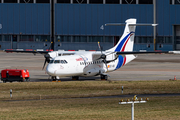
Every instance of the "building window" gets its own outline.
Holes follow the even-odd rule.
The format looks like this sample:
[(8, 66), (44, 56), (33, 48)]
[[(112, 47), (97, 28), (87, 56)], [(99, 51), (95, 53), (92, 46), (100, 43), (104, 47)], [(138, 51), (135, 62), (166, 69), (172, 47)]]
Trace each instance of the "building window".
[(73, 41), (71, 42), (87, 42), (87, 36), (73, 36)]
[(0, 35), (0, 41), (2, 41), (2, 35)]
[(139, 0), (139, 4), (153, 4), (153, 0)]
[(50, 0), (36, 0), (36, 3), (50, 3)]
[(57, 0), (57, 3), (71, 3), (71, 0)]
[(114, 39), (114, 37), (110, 36), (106, 36), (104, 42), (106, 42), (113, 43)]
[(10, 35), (3, 35), (2, 37), (2, 41), (11, 41), (11, 37), (13, 36)]
[(46, 35), (36, 35), (35, 37), (35, 41), (38, 42), (50, 42), (50, 36)]
[(87, 0), (73, 0), (73, 3), (76, 4), (86, 4), (87, 2)]
[(147, 43), (154, 43), (153, 38), (153, 36), (149, 36), (148, 38), (147, 36)]
[(87, 42), (103, 42), (103, 36), (89, 36), (89, 41)]
[(20, 0), (20, 3), (33, 3), (34, 0)]
[(4, 3), (17, 3), (17, 0), (4, 0)]
[(164, 38), (163, 36), (158, 36), (157, 39), (157, 43), (165, 43)]
[(171, 44), (172, 42), (172, 37), (170, 36), (158, 36), (157, 39), (157, 43), (162, 43), (165, 44), (163, 43)]
[(34, 40), (34, 36), (32, 35), (20, 35), (19, 41), (29, 41), (33, 42)]
[(103, 0), (89, 0), (89, 3), (92, 4), (103, 4)]
[(136, 0), (122, 0), (122, 4), (136, 4)]
[(71, 42), (71, 36), (62, 36), (58, 35), (57, 37), (56, 35), (56, 41), (59, 42)]
[(119, 4), (120, 2), (120, 0), (106, 0), (106, 4)]
[(170, 36), (165, 36), (165, 43), (172, 43), (172, 37)]
[(135, 36), (134, 41), (134, 43), (153, 43), (153, 36), (145, 36), (147, 37), (143, 36)]

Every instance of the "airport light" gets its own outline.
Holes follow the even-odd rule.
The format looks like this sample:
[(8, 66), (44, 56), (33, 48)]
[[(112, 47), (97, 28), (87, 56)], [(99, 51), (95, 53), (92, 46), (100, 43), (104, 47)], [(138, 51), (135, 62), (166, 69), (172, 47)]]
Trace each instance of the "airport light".
[(10, 98), (12, 98), (12, 89), (10, 89)]
[(131, 99), (127, 99), (125, 103), (122, 98), (119, 102), (119, 104), (131, 104), (131, 120), (134, 120), (134, 104), (137, 103), (145, 103), (150, 100), (148, 99), (150, 98), (146, 98), (146, 100), (143, 100), (142, 98), (139, 100), (138, 101), (136, 94), (133, 99), (132, 97), (132, 101), (129, 100)]

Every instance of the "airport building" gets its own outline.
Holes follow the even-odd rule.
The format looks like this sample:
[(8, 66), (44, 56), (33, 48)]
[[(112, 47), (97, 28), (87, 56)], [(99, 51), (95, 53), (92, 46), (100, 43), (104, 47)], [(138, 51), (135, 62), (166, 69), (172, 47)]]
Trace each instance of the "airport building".
[(124, 26), (103, 26), (107, 23), (125, 23), (126, 20), (130, 18), (136, 18), (138, 23), (157, 23), (158, 27), (144, 26), (138, 26), (136, 27), (134, 51), (145, 50), (149, 51), (158, 50), (166, 51), (169, 50), (180, 50), (180, 17), (179, 13), (180, 9), (180, 0), (53, 0), (0, 0), (0, 50), (7, 49), (22, 49), (31, 50), (42, 49), (47, 51), (53, 38), (54, 43), (54, 50), (99, 50), (97, 43), (99, 41), (104, 50), (111, 48), (116, 44), (123, 33), (124, 29)]

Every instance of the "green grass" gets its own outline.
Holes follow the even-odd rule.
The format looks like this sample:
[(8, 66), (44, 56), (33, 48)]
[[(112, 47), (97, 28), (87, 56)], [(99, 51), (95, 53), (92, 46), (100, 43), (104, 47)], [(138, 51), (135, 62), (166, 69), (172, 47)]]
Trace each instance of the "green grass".
[(123, 94), (149, 94), (170, 93), (180, 93), (180, 88), (179, 90), (180, 82), (180, 81), (135, 81), (131, 82), (125, 81), (117, 81), (119, 82), (113, 81), (75, 81), (71, 82), (56, 82), (58, 83), (50, 82), (32, 82), (26, 83), (28, 82), (17, 83), (19, 82), (13, 83), (9, 83), (1, 84), (0, 91), (0, 99), (9, 99), (9, 93), (11, 88), (13, 92), (13, 99), (18, 99), (35, 98), (39, 98), (40, 96), (45, 99), (46, 98), (62, 98), (83, 97), (99, 96), (116, 95), (120, 95), (121, 93), (121, 87), (124, 86), (124, 90)]
[[(118, 103), (121, 98), (101, 98), (97, 99), (93, 98), (89, 98), (79, 99), (78, 97), (116, 95), (121, 95), (121, 86), (124, 85), (124, 94), (132, 94), (132, 98), (134, 94), (167, 93), (179, 93), (180, 81), (136, 81), (132, 82), (124, 81), (110, 81), (88, 81), (78, 82), (75, 81), (71, 82), (60, 82), (56, 83), (52, 82), (41, 82), (19, 83), (6, 83), (1, 84), (0, 91), (0, 120), (25, 120), (29, 119), (34, 120), (64, 119), (71, 120), (69, 119), (92, 120), (115, 120), (120, 119), (127, 120), (131, 119), (131, 105), (119, 105)], [(135, 119), (146, 120), (146, 119), (153, 120), (176, 120), (180, 119), (180, 95), (175, 97), (150, 97), (150, 101), (146, 103), (140, 104), (135, 104)], [(9, 91), (11, 88), (13, 91), (13, 97), (14, 98), (10, 99)], [(25, 100), (23, 101), (12, 101), (14, 100)], [(40, 95), (43, 100), (39, 100)]]
[[(106, 98), (108, 99), (66, 99), (48, 100), (24, 101), (2, 102), (0, 102), (1, 106), (0, 113), (0, 119), (12, 119), (16, 120), (17, 119), (46, 119), (80, 119), (82, 120), (87, 119), (91, 119), (108, 120), (113, 119), (111, 120), (122, 119), (129, 120), (131, 117), (131, 105), (118, 105), (118, 98), (114, 98), (112, 99)], [(151, 98), (149, 99), (151, 100), (146, 103), (142, 104), (135, 104), (135, 119), (149, 119), (151, 120), (158, 119), (166, 120), (164, 119), (170, 120), (168, 119), (176, 120), (180, 119), (180, 107), (179, 109), (180, 101), (180, 97), (171, 97), (173, 98), (164, 97), (160, 98), (156, 97), (155, 98)]]

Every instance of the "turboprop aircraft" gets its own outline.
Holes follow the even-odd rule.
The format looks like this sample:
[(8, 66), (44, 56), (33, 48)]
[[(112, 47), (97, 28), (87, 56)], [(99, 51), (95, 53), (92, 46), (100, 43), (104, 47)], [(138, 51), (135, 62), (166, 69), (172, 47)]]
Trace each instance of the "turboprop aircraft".
[[(110, 25), (114, 26), (115, 25), (125, 25), (124, 33), (116, 45), (110, 49), (103, 51), (102, 50), (99, 41), (98, 44), (100, 51), (54, 51), (50, 52), (46, 51), (41, 51), (41, 53), (47, 53), (44, 55), (45, 59), (45, 60), (43, 68), (45, 67), (46, 62), (50, 63), (46, 66), (46, 72), (52, 77), (53, 81), (62, 77), (71, 77), (74, 79), (78, 80), (81, 76), (85, 77), (94, 76), (100, 75), (102, 80), (103, 79), (107, 80), (109, 75), (108, 76), (108, 72), (111, 72), (116, 70), (120, 68), (136, 58), (135, 54), (160, 53), (158, 52), (133, 52), (134, 39), (136, 26), (142, 26), (146, 25), (155, 26), (158, 24), (136, 24), (136, 19), (129, 19), (125, 21), (125, 24), (117, 23), (110, 23), (106, 24), (106, 26)], [(10, 50), (12, 51), (4, 50), (7, 52), (18, 52)], [(33, 51), (33, 53), (38, 53), (37, 51)], [(31, 51), (27, 51), (25, 52), (29, 52)]]

